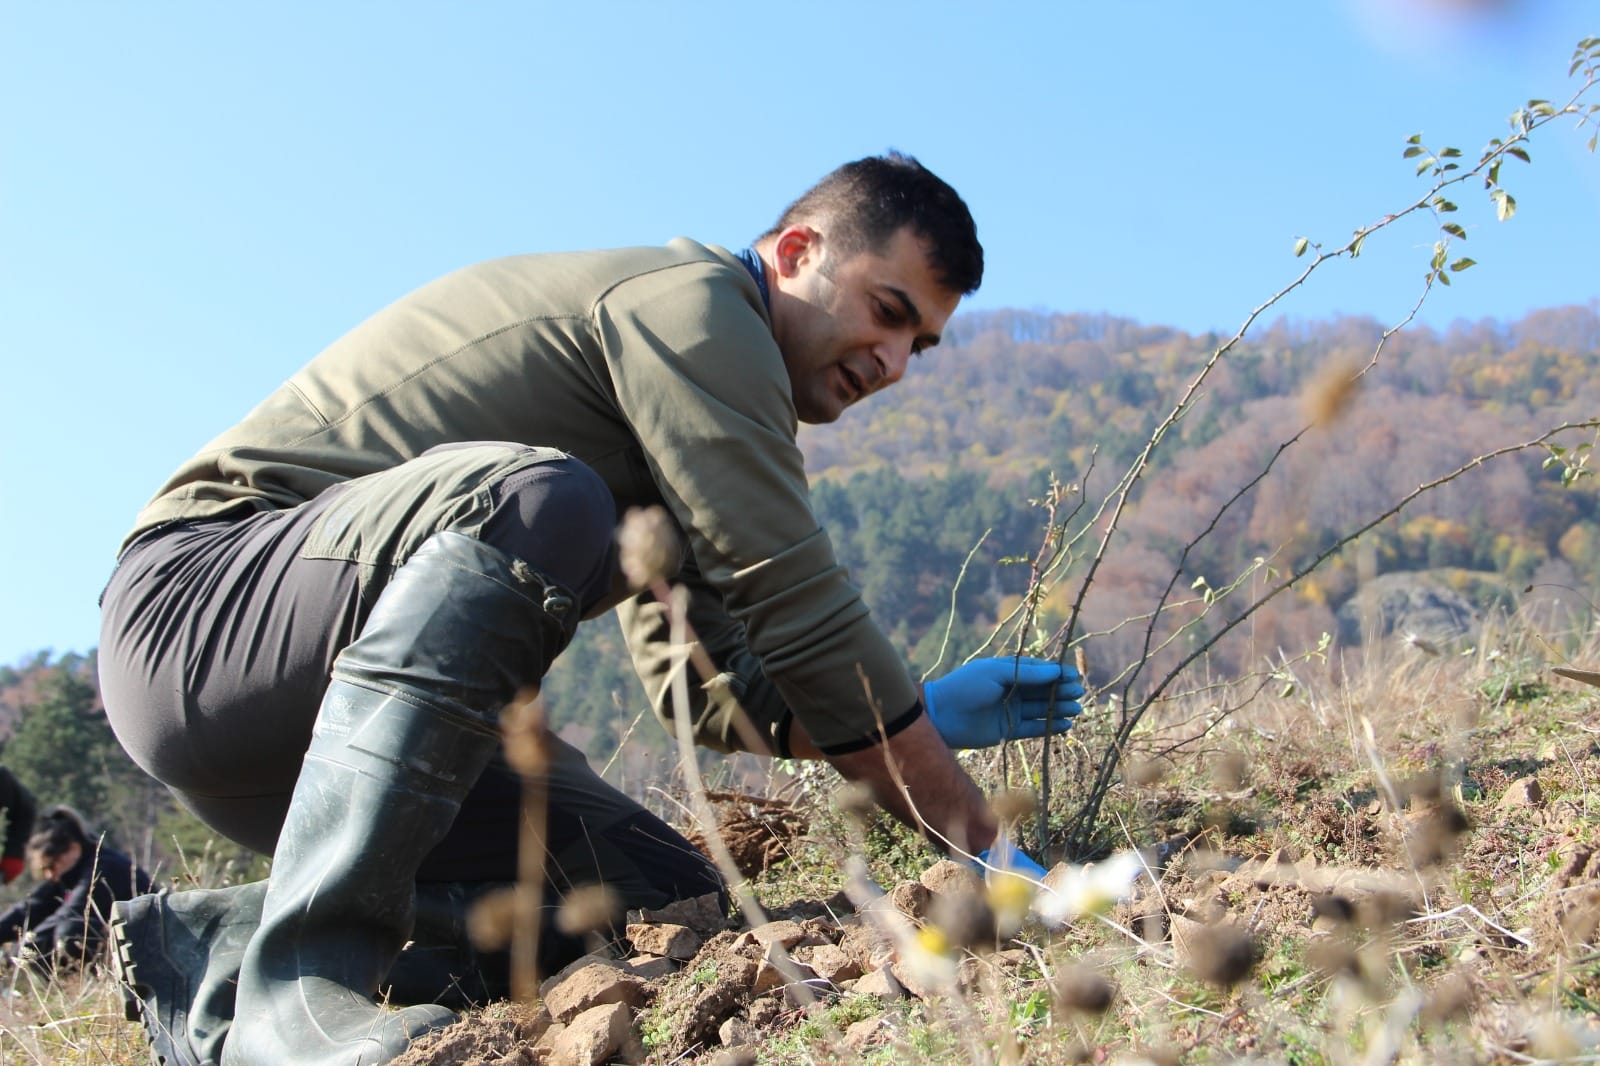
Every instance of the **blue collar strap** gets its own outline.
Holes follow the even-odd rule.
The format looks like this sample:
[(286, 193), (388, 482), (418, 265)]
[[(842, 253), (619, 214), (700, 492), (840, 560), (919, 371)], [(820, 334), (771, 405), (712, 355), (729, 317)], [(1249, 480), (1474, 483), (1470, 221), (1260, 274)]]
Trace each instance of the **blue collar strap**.
[(749, 247), (738, 253), (738, 257), (750, 273), (758, 285), (764, 305), (770, 316), (771, 310), (770, 293), (761, 259), (753, 247)]

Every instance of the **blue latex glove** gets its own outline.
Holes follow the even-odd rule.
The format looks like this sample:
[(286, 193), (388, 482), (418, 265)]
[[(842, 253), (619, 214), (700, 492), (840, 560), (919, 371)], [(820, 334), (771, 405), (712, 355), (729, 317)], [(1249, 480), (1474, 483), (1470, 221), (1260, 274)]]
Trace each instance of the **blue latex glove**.
[[(924, 702), (929, 718), (951, 749), (989, 748), (1010, 739), (1038, 738), (1048, 732), (1064, 732), (1072, 726), (1071, 717), (1082, 713), (1078, 700), (1085, 691), (1076, 669), (1048, 660), (1009, 657), (974, 660), (941, 679), (924, 684)], [(1053, 690), (1055, 701), (1053, 727), (1046, 720)]]
[(993, 846), (980, 852), (976, 856), (980, 863), (987, 865), (980, 866), (980, 872), (990, 874), (990, 867), (1015, 873), (1036, 881), (1042, 880), (1048, 872), (1033, 859), (1019, 849), (1003, 836), (996, 840)]

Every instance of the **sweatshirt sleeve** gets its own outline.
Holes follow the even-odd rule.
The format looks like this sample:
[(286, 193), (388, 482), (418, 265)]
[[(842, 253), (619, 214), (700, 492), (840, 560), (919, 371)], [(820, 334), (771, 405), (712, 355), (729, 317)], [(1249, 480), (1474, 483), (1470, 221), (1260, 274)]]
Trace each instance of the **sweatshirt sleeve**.
[(0, 766), (0, 806), (5, 812), (6, 828), (3, 846), (0, 850), (0, 857), (13, 858), (23, 858), (26, 842), (32, 832), (36, 813), (36, 805), (33, 795), (7, 770)]
[(811, 510), (787, 373), (754, 287), (724, 263), (699, 262), (632, 278), (605, 295), (592, 312), (619, 407), (641, 445), (653, 478), (687, 539), (695, 564), (730, 620), (738, 624), (763, 673), (821, 750), (832, 755), (867, 747), (908, 724), (921, 712), (917, 692), (900, 656), (875, 624)]
[[(691, 683), (685, 688), (695, 743), (714, 750), (786, 754), (788, 728), (792, 714), (744, 640), (744, 630), (723, 611), (720, 598), (705, 582), (691, 562), (673, 581), (689, 590), (687, 621), (716, 670), (709, 680), (690, 673)], [(671, 685), (679, 670), (688, 668), (686, 655), (672, 644), (669, 608), (647, 593), (618, 604), (617, 613), (627, 645), (653, 712), (672, 735), (677, 713)]]
[(0, 944), (16, 941), (22, 933), (47, 919), (59, 906), (67, 890), (59, 881), (48, 880), (38, 883), (28, 896), (14, 904), (0, 915)]

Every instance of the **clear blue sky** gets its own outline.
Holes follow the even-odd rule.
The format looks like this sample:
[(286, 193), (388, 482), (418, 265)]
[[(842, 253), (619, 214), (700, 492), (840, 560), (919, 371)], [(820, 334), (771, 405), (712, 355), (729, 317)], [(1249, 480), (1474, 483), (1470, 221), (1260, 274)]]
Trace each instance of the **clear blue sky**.
[[(0, 7), (0, 286), (5, 414), (0, 420), (0, 664), (37, 650), (84, 651), (98, 642), (95, 599), (132, 515), (172, 469), (338, 335), (410, 288), (473, 260), (517, 252), (661, 242), (678, 235), (741, 246), (811, 181), (844, 160), (894, 147), (914, 153), (962, 191), (976, 215), (991, 267), (970, 307), (1103, 311), (1192, 330), (1229, 329), (1293, 275), (1295, 236), (1336, 242), (1421, 192), (1400, 152), (1410, 133), (1475, 154), (1528, 97), (1566, 98), (1572, 44), (1600, 30), (1593, 0), (1301, 0), (1139, 0), (1135, 3), (545, 3), (87, 3), (59, 0)], [(1600, 162), (1570, 130), (1554, 131), (1504, 175), (1522, 210), (1498, 225), (1477, 191), (1459, 196), (1476, 266), (1432, 304), (1425, 321), (1497, 317), (1600, 297)], [(1303, 320), (1349, 312), (1396, 319), (1415, 297), (1433, 231), (1425, 226), (1376, 241), (1283, 308)]]

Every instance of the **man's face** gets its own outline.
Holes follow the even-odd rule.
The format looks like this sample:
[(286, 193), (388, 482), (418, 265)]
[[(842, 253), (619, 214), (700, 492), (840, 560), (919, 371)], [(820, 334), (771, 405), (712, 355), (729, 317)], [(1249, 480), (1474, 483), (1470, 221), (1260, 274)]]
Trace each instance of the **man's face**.
[(846, 407), (902, 378), (913, 355), (935, 344), (961, 297), (938, 282), (920, 242), (910, 229), (901, 229), (878, 251), (864, 251), (842, 259), (830, 252), (826, 240), (811, 227), (793, 226), (780, 233), (773, 246), (776, 286), (785, 298), (774, 301), (774, 334), (785, 360), (797, 413), (802, 422), (825, 423), (836, 420)]

